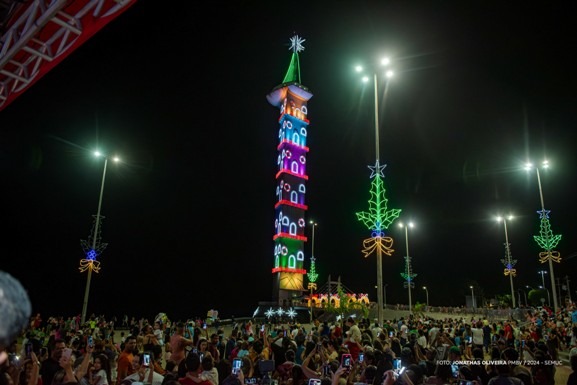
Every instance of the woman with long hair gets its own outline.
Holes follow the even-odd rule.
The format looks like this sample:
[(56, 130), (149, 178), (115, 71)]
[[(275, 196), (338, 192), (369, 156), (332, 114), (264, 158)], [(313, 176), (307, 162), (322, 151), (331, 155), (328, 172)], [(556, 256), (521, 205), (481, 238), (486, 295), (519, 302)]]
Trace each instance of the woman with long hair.
[(111, 385), (111, 369), (109, 360), (107, 354), (98, 354), (94, 359), (93, 365), (90, 372), (90, 376), (89, 381), (91, 385)]

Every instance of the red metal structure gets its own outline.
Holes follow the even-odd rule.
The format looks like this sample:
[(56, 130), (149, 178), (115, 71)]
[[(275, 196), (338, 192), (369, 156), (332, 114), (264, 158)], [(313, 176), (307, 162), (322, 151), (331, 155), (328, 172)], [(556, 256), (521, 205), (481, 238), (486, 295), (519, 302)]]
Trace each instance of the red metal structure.
[(136, 0), (0, 0), (0, 112), (21, 94), (102, 28), (121, 14), (136, 2)]

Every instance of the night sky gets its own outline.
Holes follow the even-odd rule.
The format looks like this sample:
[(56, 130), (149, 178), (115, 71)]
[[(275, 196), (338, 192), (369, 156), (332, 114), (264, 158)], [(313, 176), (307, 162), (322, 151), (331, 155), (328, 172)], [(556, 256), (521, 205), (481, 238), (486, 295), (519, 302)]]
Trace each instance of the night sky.
[[(88, 313), (153, 317), (158, 311), (182, 320), (218, 308), (222, 317), (251, 315), (259, 302), (272, 299), (273, 238), (278, 109), (268, 103), (265, 96), (282, 81), (290, 62), (289, 40), (295, 33), (306, 40), (300, 58), (302, 84), (310, 89), (307, 170), (307, 219), (316, 220), (315, 253), (319, 283), (339, 277), (350, 290), (376, 298), (376, 257), (363, 258), (362, 241), (371, 235), (354, 213), (368, 210), (370, 165), (375, 163), (374, 97), (371, 86), (363, 85), (353, 67), (360, 62), (368, 64), (387, 54), (396, 75), (390, 82), (386, 102), (380, 109), (380, 162), (387, 164), (384, 180), (389, 208), (403, 209), (400, 217), (389, 229), (396, 252), (383, 260), (388, 303), (408, 303), (400, 272), (404, 269), (405, 237), (397, 222), (414, 221), (408, 244), (417, 283), (412, 302), (425, 302), (424, 284), (429, 288), (430, 305), (463, 305), (473, 283), (487, 298), (510, 293), (509, 279), (503, 275), (505, 228), (493, 219), (497, 214), (513, 214), (516, 218), (508, 224), (508, 235), (517, 270), (515, 288), (541, 285), (539, 248), (532, 236), (539, 235), (539, 191), (536, 173), (523, 170), (524, 162), (549, 160), (551, 169), (541, 171), (542, 187), (554, 234), (564, 234), (557, 248), (564, 260), (555, 266), (556, 278), (569, 277), (573, 300), (577, 297), (576, 195), (577, 58), (573, 14), (568, 4), (510, 5), (499, 2), (314, 1), (309, 3), (215, 2), (157, 2), (141, 0), (89, 40), (0, 113), (0, 169), (2, 177), (3, 235), (1, 268), (18, 278), (29, 292), (35, 313), (70, 316), (81, 312), (87, 274), (78, 272), (82, 240), (88, 238), (97, 209), (104, 162), (90, 156), (95, 148), (122, 156), (123, 164), (108, 164), (102, 209), (102, 239), (109, 245), (100, 258), (102, 271), (93, 275)], [(310, 258), (310, 241), (304, 247)]]

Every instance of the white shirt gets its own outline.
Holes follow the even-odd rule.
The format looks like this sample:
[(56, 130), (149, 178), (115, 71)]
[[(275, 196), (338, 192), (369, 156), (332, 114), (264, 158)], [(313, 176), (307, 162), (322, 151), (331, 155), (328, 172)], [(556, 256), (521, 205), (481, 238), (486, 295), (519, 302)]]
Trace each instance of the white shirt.
[[(164, 381), (164, 376), (163, 376), (158, 373), (154, 372), (153, 375), (152, 381), (152, 385), (162, 385), (163, 379)], [(124, 378), (127, 379), (137, 382), (140, 382), (140, 377), (139, 373), (135, 373), (131, 375)], [(143, 383), (148, 383), (149, 374), (151, 369), (146, 369), (144, 378)]]

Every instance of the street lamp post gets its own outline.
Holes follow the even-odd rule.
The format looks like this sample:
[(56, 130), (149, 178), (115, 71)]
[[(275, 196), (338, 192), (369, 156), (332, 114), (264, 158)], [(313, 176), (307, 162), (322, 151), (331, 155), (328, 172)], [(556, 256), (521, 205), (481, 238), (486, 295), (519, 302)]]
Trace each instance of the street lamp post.
[(423, 286), (423, 290), (425, 290), (426, 294), (426, 305), (428, 311), (429, 305), (429, 297), (428, 288), (425, 286)]
[[(382, 251), (380, 247), (376, 247), (377, 271), (377, 303), (378, 301), (377, 312), (378, 324), (383, 327), (384, 313), (383, 284), (382, 257)], [(374, 86), (374, 94), (375, 134), (375, 143), (376, 159), (375, 168), (377, 172), (381, 172), (379, 164), (380, 159), (379, 148), (379, 116), (378, 109), (379, 111), (378, 94), (378, 80), (377, 73), (375, 70), (373, 74)], [(382, 66), (387, 66), (390, 62), (388, 58), (386, 58), (381, 61)], [(393, 72), (389, 70), (385, 74), (387, 78), (392, 77)], [(388, 90), (388, 80), (385, 85), (385, 98)], [(362, 72), (363, 68), (357, 65), (356, 70), (358, 72)], [(363, 77), (363, 82), (369, 82), (369, 77)], [(380, 222), (377, 226), (381, 226)]]
[(545, 286), (539, 286), (540, 289), (545, 289), (547, 291), (548, 299), (548, 304), (550, 307), (551, 303), (551, 298), (549, 289)]
[[(101, 211), (103, 196), (105, 180), (107, 168), (108, 161), (108, 157), (105, 156), (105, 159), (101, 184), (97, 212), (95, 219), (94, 231), (92, 235), (92, 248), (91, 252), (95, 258), (98, 248), (97, 243), (99, 239), (99, 232), (101, 216)], [(81, 324), (85, 323), (90, 290), (92, 271), (94, 269), (92, 263), (87, 269), (88, 270), (82, 311), (81, 316)], [(111, 159), (115, 162), (118, 162), (120, 158), (114, 157)], [(95, 156), (99, 157), (103, 155), (98, 152), (95, 152)]]
[(474, 288), (471, 284), (470, 289), (471, 289), (472, 303), (473, 310), (474, 312), (476, 308), (476, 304), (474, 292)]
[[(553, 293), (553, 306), (555, 313), (558, 309), (558, 305), (557, 294), (555, 288), (555, 278), (553, 264), (553, 260), (558, 263), (561, 257), (553, 255), (552, 249), (555, 247), (561, 238), (561, 235), (553, 235), (553, 234), (548, 223), (548, 213), (545, 209), (542, 187), (540, 178), (539, 167), (534, 167), (536, 171), (540, 197), (541, 207), (541, 211), (539, 213), (541, 217), (541, 237), (535, 237), (536, 241), (545, 249), (545, 256), (540, 256), (540, 262), (543, 263), (548, 260), (551, 284), (551, 286)], [(542, 166), (544, 169), (549, 167), (548, 161), (543, 161)], [(527, 162), (525, 169), (530, 170), (534, 166)], [(544, 231), (543, 226), (544, 222), (548, 228)]]
[(542, 286), (545, 287), (544, 274), (547, 274), (547, 271), (543, 270), (541, 270), (538, 272), (541, 276), (542, 280)]
[(414, 286), (413, 278), (416, 277), (416, 274), (413, 274), (411, 266), (411, 259), (409, 254), (408, 231), (408, 227), (414, 227), (413, 223), (411, 222), (407, 224), (399, 223), (399, 227), (404, 227), (405, 232), (406, 248), (406, 252), (405, 261), (406, 259), (405, 268), (405, 272), (400, 275), (407, 281), (403, 284), (407, 287), (408, 293), (408, 297), (409, 313), (412, 313), (412, 295), (411, 291)]
[(504, 275), (509, 275), (511, 292), (512, 304), (512, 309), (516, 308), (515, 292), (514, 291), (513, 276), (516, 275), (516, 269), (512, 268), (516, 265), (516, 260), (511, 260), (510, 244), (508, 239), (507, 224), (507, 220), (512, 220), (514, 216), (508, 216), (507, 218), (503, 217), (497, 217), (497, 221), (503, 221), (505, 234), (505, 238), (506, 242), (505, 241), (506, 257), (502, 261), (506, 267), (504, 271)]

